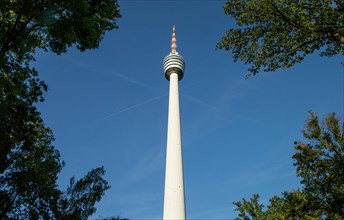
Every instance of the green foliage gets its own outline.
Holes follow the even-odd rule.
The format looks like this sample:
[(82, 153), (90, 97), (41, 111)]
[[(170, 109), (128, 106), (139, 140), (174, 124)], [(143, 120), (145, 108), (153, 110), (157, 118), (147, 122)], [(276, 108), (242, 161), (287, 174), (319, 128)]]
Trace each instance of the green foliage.
[(290, 192), (283, 192), (283, 197), (274, 196), (274, 197), (270, 199), (270, 205), (268, 205), (266, 213), (268, 219), (289, 219), (315, 220), (320, 219), (322, 212), (318, 210), (313, 207), (313, 201), (308, 198), (305, 192), (299, 190), (295, 190)]
[(53, 140), (53, 136), (50, 129), (45, 128), (41, 121), (36, 121), (33, 126), (33, 132), (28, 135), (29, 140), (25, 141), (22, 144), (18, 143), (7, 153), (2, 169), (7, 168), (0, 174), (0, 218), (5, 219), (9, 218), (24, 219), (48, 218), (57, 208), (56, 203), (61, 193), (57, 188), (56, 182), (58, 174), (63, 166), (63, 162), (61, 162), (59, 152), (50, 144)]
[(322, 0), (320, 1), (310, 0), (228, 0), (224, 7), (224, 12), (235, 19), (237, 27), (229, 29), (226, 34), (217, 45), (217, 49), (231, 50), (235, 61), (239, 59), (246, 64), (250, 64), (249, 75), (255, 75), (262, 69), (266, 72), (288, 68), (302, 61), (305, 56), (321, 49), (321, 55), (329, 57), (338, 54), (344, 54), (344, 3), (340, 0)]
[(35, 60), (34, 54), (37, 49), (41, 49), (59, 54), (66, 52), (68, 48), (74, 45), (81, 51), (98, 47), (100, 42), (106, 31), (117, 28), (116, 21), (120, 16), (117, 0), (45, 0), (41, 1), (31, 0), (0, 0), (0, 7), (0, 163), (0, 219), (55, 219), (85, 219), (95, 211), (94, 206), (109, 188), (108, 184), (102, 177), (105, 172), (103, 168), (98, 168), (91, 171), (83, 178), (77, 182), (72, 177), (71, 185), (66, 192), (59, 190), (56, 183), (57, 177), (64, 164), (60, 159), (59, 151), (52, 145), (54, 138), (51, 130), (44, 124), (39, 112), (36, 107), (36, 103), (44, 101), (44, 94), (47, 90), (47, 85), (39, 79), (37, 71), (29, 65)]
[(6, 72), (2, 72), (0, 67), (0, 131), (1, 135), (0, 142), (0, 172), (2, 174), (11, 163), (9, 160), (8, 154), (16, 147), (21, 147), (27, 149), (31, 147), (36, 140), (36, 137), (41, 129), (39, 126), (43, 123), (39, 113), (33, 103), (43, 100), (43, 93), (46, 89), (46, 84), (38, 79), (36, 70), (26, 67), (24, 68), (20, 66), (14, 65), (15, 67)]
[(265, 206), (259, 203), (259, 194), (254, 194), (252, 198), (248, 201), (243, 198), (243, 202), (234, 202), (237, 208), (236, 207), (235, 211), (239, 211), (238, 217), (234, 220), (293, 220), (297, 219), (308, 220), (315, 220), (320, 218), (320, 213), (316, 211), (314, 212), (309, 209), (313, 209), (312, 208), (310, 203), (302, 192), (298, 190), (290, 192), (284, 192), (282, 197), (275, 196), (270, 199), (270, 204), (268, 205), (266, 210), (262, 210)]
[(236, 220), (263, 219), (291, 220), (296, 219), (305, 220), (328, 219), (340, 220), (344, 218), (344, 124), (340, 124), (340, 121), (334, 113), (329, 114), (321, 123), (315, 113), (310, 112), (310, 117), (306, 122), (303, 132), (304, 137), (308, 139), (310, 143), (306, 144), (299, 141), (295, 143), (294, 165), (297, 167), (297, 174), (301, 179), (302, 189), (283, 193), (281, 197), (275, 196), (270, 199), (270, 203), (264, 211), (264, 206), (260, 204), (258, 200), (259, 196), (255, 194), (249, 201), (243, 199), (243, 202), (234, 202), (237, 208), (234, 210), (239, 211), (239, 216)]
[(46, 90), (46, 85), (38, 79), (36, 70), (20, 65), (14, 62), (0, 68), (0, 178), (0, 219), (16, 217), (24, 219), (35, 218), (38, 216), (47, 216), (55, 207), (55, 202), (59, 195), (59, 191), (56, 188), (56, 183), (57, 175), (60, 171), (63, 165), (59, 158), (59, 152), (50, 144), (54, 139), (51, 130), (45, 126), (34, 104), (35, 103), (43, 100), (43, 91)]
[(331, 114), (322, 121), (322, 123), (319, 123), (317, 115), (311, 112), (311, 116), (307, 121), (306, 127), (303, 131), (303, 135), (310, 140), (310, 144), (305, 144), (300, 142), (296, 142), (295, 145), (296, 152), (293, 156), (297, 170), (297, 176), (302, 177), (301, 182), (310, 199), (316, 202), (316, 207), (321, 210), (323, 210), (330, 219), (339, 219), (344, 217), (344, 133), (344, 127), (334, 113)]
[(70, 185), (67, 190), (60, 203), (62, 210), (62, 217), (69, 219), (87, 219), (87, 217), (95, 213), (96, 210), (94, 206), (96, 202), (100, 201), (106, 190), (110, 188), (107, 181), (101, 177), (106, 173), (103, 167), (91, 170), (86, 176), (76, 182), (74, 176), (70, 181)]
[(2, 0), (0, 11), (0, 56), (2, 59), (12, 57), (20, 58), (25, 54), (39, 48), (52, 51), (58, 53), (66, 52), (67, 48), (76, 43), (77, 48), (82, 51), (86, 49), (97, 48), (105, 32), (112, 29), (117, 28), (116, 21), (120, 16), (119, 11), (119, 7), (116, 0), (72, 0), (68, 1), (62, 0), (37, 1), (33, 0), (20, 1), (14, 0)]
[[(264, 216), (266, 216), (262, 209), (263, 209), (264, 206), (260, 204), (259, 203), (259, 196), (258, 194), (254, 194), (252, 198), (248, 201), (245, 199), (243, 199), (243, 202), (239, 201), (233, 203), (238, 207), (234, 210), (240, 212), (239, 214), (239, 218), (234, 219), (237, 220), (242, 220), (240, 219), (247, 220), (251, 219), (254, 220), (265, 219), (266, 217)], [(248, 217), (251, 216), (252, 218)]]

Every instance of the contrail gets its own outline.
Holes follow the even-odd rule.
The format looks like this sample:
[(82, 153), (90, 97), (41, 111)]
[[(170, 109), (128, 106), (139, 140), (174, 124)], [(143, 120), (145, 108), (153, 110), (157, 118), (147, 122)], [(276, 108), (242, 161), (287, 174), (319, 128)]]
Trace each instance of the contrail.
[(98, 119), (93, 122), (96, 123), (107, 119), (111, 117), (113, 117), (119, 114), (135, 108), (145, 104), (153, 101), (163, 97), (167, 95), (168, 94), (165, 94), (155, 97), (152, 98), (139, 103), (128, 107), (123, 109), (110, 114), (104, 117)]
[(67, 61), (74, 64), (84, 68), (89, 69), (97, 70), (98, 73), (100, 70), (107, 73), (115, 76), (129, 83), (137, 85), (153, 90), (157, 90), (157, 88), (142, 82), (138, 81), (127, 76), (117, 71), (110, 70), (106, 68), (102, 67), (98, 67), (93, 64), (90, 64), (82, 62), (75, 60), (66, 59), (66, 61)]
[(116, 71), (113, 71), (103, 68), (103, 70), (108, 71), (106, 72), (111, 73), (116, 76), (120, 78), (129, 83), (138, 85), (149, 89), (156, 90), (157, 90), (157, 88), (149, 85), (145, 83), (132, 79), (123, 74)]
[[(136, 108), (145, 104), (153, 101), (163, 97), (168, 95), (167, 94), (166, 92), (165, 94), (158, 96), (152, 98), (136, 104), (123, 109), (112, 113), (106, 116), (100, 118), (94, 121), (93, 123), (97, 123), (101, 121), (105, 120), (111, 117), (113, 117), (126, 111)], [(195, 82), (183, 87), (181, 90), (191, 87), (200, 82)], [(123, 79), (127, 77), (125, 76), (123, 76)], [(204, 104), (207, 105), (209, 106), (208, 104)], [(193, 97), (188, 97), (191, 98)], [(203, 101), (198, 101), (201, 102)], [(120, 75), (119, 77), (121, 77)], [(205, 103), (201, 103), (203, 104)]]
[(200, 99), (190, 95), (181, 94), (181, 97), (185, 97), (191, 100), (196, 103), (198, 103), (198, 104), (203, 106), (209, 109), (214, 110), (215, 108), (215, 107), (211, 105)]

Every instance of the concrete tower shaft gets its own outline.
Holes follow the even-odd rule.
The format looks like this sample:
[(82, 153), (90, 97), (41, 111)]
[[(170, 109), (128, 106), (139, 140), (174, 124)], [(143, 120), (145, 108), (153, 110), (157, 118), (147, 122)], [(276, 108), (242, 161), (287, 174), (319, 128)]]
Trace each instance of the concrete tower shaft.
[(166, 161), (165, 184), (164, 201), (163, 220), (185, 220), (186, 216), (185, 205), (185, 200), (183, 170), (183, 168), (181, 134), (179, 100), (179, 80), (183, 79), (184, 69), (184, 59), (176, 52), (176, 45), (175, 26), (173, 28), (171, 52), (164, 60), (163, 69), (164, 67), (165, 77), (170, 81), (169, 98), (168, 123), (167, 140)]

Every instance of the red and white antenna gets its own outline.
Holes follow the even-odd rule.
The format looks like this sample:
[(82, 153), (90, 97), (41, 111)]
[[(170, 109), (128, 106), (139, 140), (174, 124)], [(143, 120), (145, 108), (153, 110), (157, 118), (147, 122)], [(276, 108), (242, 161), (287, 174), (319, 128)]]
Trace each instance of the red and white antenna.
[(172, 34), (171, 50), (172, 48), (171, 52), (173, 53), (176, 53), (177, 46), (175, 29), (175, 25), (173, 25)]

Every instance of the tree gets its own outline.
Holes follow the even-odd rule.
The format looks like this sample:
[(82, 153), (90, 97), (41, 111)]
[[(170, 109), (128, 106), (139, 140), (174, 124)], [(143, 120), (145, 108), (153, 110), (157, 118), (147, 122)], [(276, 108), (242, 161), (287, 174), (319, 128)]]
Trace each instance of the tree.
[(4, 172), (0, 176), (0, 219), (37, 219), (41, 218), (48, 219), (86, 219), (96, 211), (94, 206), (101, 198), (104, 194), (106, 190), (110, 188), (107, 181), (102, 178), (105, 172), (103, 167), (91, 170), (86, 176), (75, 182), (75, 177), (71, 178), (70, 185), (65, 192), (59, 189), (56, 182), (58, 174), (61, 170), (64, 164), (60, 159), (60, 153), (51, 145), (54, 138), (50, 129), (45, 127), (41, 122), (37, 121), (34, 129), (35, 133), (31, 133), (29, 137), (35, 139), (32, 146), (27, 146), (18, 144), (7, 154), (7, 166)]
[(69, 1), (61, 0), (44, 1), (28, 0), (22, 1), (6, 0), (2, 0), (0, 11), (0, 27), (1, 31), (0, 36), (0, 55), (2, 63), (10, 58), (22, 58), (23, 54), (32, 53), (38, 48), (52, 51), (59, 54), (66, 51), (67, 48), (75, 44), (79, 50), (83, 51), (86, 49), (97, 48), (105, 32), (117, 28), (116, 21), (120, 16), (119, 11), (119, 7), (116, 0), (73, 0)]
[(299, 141), (294, 143), (296, 152), (293, 156), (294, 164), (297, 168), (297, 176), (301, 178), (302, 189), (283, 192), (281, 197), (275, 196), (270, 199), (270, 203), (265, 210), (263, 205), (259, 203), (259, 196), (256, 194), (249, 200), (234, 202), (237, 208), (235, 210), (240, 212), (237, 220), (260, 219), (328, 219), (340, 220), (344, 218), (344, 124), (338, 119), (334, 113), (329, 114), (320, 124), (318, 117), (315, 113), (311, 112), (310, 117), (306, 122), (305, 128), (302, 133), (309, 141), (308, 145)]
[(61, 170), (64, 164), (60, 159), (60, 154), (51, 144), (54, 139), (51, 130), (45, 127), (41, 122), (37, 121), (34, 129), (35, 133), (31, 133), (30, 137), (35, 139), (31, 146), (16, 145), (7, 156), (7, 167), (0, 177), (0, 218), (30, 219), (49, 218), (68, 219), (69, 216), (74, 216), (74, 219), (85, 219), (95, 212), (94, 204), (100, 200), (104, 193), (109, 187), (107, 181), (102, 178), (105, 172), (103, 167), (92, 170), (83, 178), (76, 182), (74, 176), (71, 180), (71, 183), (66, 192), (59, 190), (56, 183), (58, 174)]
[(329, 57), (339, 54), (344, 54), (344, 2), (341, 0), (287, 0), (228, 0), (224, 7), (224, 12), (235, 19), (237, 27), (228, 29), (225, 35), (217, 45), (217, 48), (232, 51), (235, 62), (239, 59), (246, 64), (250, 64), (248, 76), (257, 74), (261, 70), (267, 72), (288, 68), (302, 61), (306, 55), (313, 53), (318, 50), (321, 51), (320, 55)]
[(100, 42), (106, 31), (117, 28), (116, 21), (120, 16), (119, 7), (116, 0), (45, 0), (41, 1), (31, 0), (16, 1), (12, 0), (1, 0), (0, 9), (0, 163), (0, 218), (29, 219), (48, 218), (77, 219), (83, 219), (95, 212), (94, 204), (100, 200), (104, 193), (109, 187), (107, 182), (103, 178), (105, 170), (101, 167), (90, 171), (85, 177), (78, 181), (72, 178), (71, 183), (66, 192), (58, 189), (56, 184), (57, 176), (64, 164), (60, 159), (59, 151), (51, 144), (54, 140), (52, 132), (44, 123), (36, 107), (36, 103), (44, 101), (44, 93), (48, 90), (45, 82), (39, 79), (37, 71), (29, 65), (35, 60), (35, 50), (40, 49), (60, 54), (66, 52), (68, 48), (74, 45), (81, 51), (98, 47)]
[(63, 162), (61, 162), (59, 153), (51, 144), (53, 137), (50, 129), (46, 128), (40, 121), (36, 121), (33, 130), (35, 131), (28, 135), (31, 140), (22, 144), (17, 143), (8, 153), (5, 158), (6, 160), (6, 169), (0, 176), (0, 219), (26, 219), (49, 218), (57, 209), (57, 202), (61, 193), (57, 188), (56, 180), (58, 174), (63, 166)]
[(304, 186), (304, 190), (309, 198), (315, 202), (318, 209), (323, 211), (323, 213), (331, 219), (339, 219), (344, 217), (344, 131), (344, 125), (333, 113), (326, 117), (320, 125), (317, 114), (311, 113), (311, 117), (307, 121), (306, 126), (303, 132), (304, 137), (310, 140), (310, 144), (305, 144), (301, 142), (296, 142), (295, 145), (296, 153), (293, 155), (294, 163), (297, 168), (297, 176), (301, 177), (301, 182)]
[(110, 188), (107, 181), (101, 177), (106, 173), (103, 167), (91, 170), (86, 176), (76, 182), (74, 176), (70, 180), (70, 184), (66, 191), (59, 202), (61, 210), (61, 216), (58, 218), (69, 219), (87, 219), (87, 217), (95, 213), (96, 209), (94, 206), (96, 202), (100, 201), (106, 190)]

